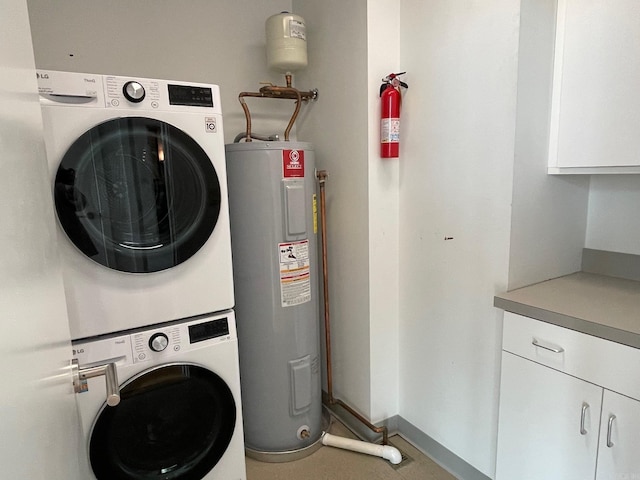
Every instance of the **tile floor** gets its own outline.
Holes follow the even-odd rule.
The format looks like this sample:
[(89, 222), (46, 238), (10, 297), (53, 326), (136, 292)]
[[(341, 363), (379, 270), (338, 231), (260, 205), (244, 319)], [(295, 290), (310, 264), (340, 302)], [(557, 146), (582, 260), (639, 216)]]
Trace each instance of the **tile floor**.
[[(406, 459), (398, 465), (392, 465), (386, 460), (376, 457), (330, 447), (324, 446), (306, 458), (286, 463), (265, 463), (247, 457), (247, 480), (455, 480), (455, 477), (447, 472), (398, 435), (389, 437), (389, 443), (398, 448)], [(333, 434), (352, 438), (356, 438), (344, 425), (334, 419), (329, 430)]]

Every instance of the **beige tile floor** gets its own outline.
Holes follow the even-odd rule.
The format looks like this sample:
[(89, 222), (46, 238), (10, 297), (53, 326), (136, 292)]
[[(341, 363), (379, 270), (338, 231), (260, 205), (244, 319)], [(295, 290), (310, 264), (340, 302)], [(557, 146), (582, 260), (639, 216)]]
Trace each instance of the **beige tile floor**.
[[(247, 480), (455, 480), (455, 477), (444, 470), (398, 435), (390, 436), (389, 443), (398, 448), (406, 459), (398, 465), (394, 466), (384, 459), (367, 455), (325, 446), (306, 458), (286, 463), (265, 463), (247, 457)], [(356, 438), (344, 425), (334, 419), (329, 430), (333, 434), (352, 438)]]

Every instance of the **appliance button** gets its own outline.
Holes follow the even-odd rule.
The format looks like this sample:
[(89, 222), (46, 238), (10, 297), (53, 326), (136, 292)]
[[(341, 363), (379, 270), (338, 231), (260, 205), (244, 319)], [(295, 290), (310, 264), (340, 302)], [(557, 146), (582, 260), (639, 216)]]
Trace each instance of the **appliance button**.
[(160, 352), (166, 349), (169, 343), (168, 336), (163, 333), (155, 333), (150, 337), (149, 342), (149, 347), (155, 352)]
[(142, 102), (145, 97), (145, 90), (143, 86), (139, 82), (135, 81), (129, 81), (124, 84), (123, 89), (123, 93), (126, 99), (134, 103)]

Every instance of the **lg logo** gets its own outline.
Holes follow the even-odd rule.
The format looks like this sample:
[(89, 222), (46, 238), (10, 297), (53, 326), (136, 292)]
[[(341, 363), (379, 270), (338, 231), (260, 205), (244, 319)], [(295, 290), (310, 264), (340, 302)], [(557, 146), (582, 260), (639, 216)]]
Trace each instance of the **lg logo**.
[(49, 75), (46, 73), (40, 73), (36, 72), (37, 79), (49, 79)]

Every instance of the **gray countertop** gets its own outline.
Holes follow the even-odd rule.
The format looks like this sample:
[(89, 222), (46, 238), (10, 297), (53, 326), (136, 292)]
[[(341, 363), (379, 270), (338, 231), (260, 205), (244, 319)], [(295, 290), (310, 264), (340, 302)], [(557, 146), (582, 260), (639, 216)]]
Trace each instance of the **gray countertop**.
[(512, 312), (630, 346), (640, 349), (640, 282), (592, 273), (580, 272), (572, 274), (496, 295), (494, 299), (494, 306)]

